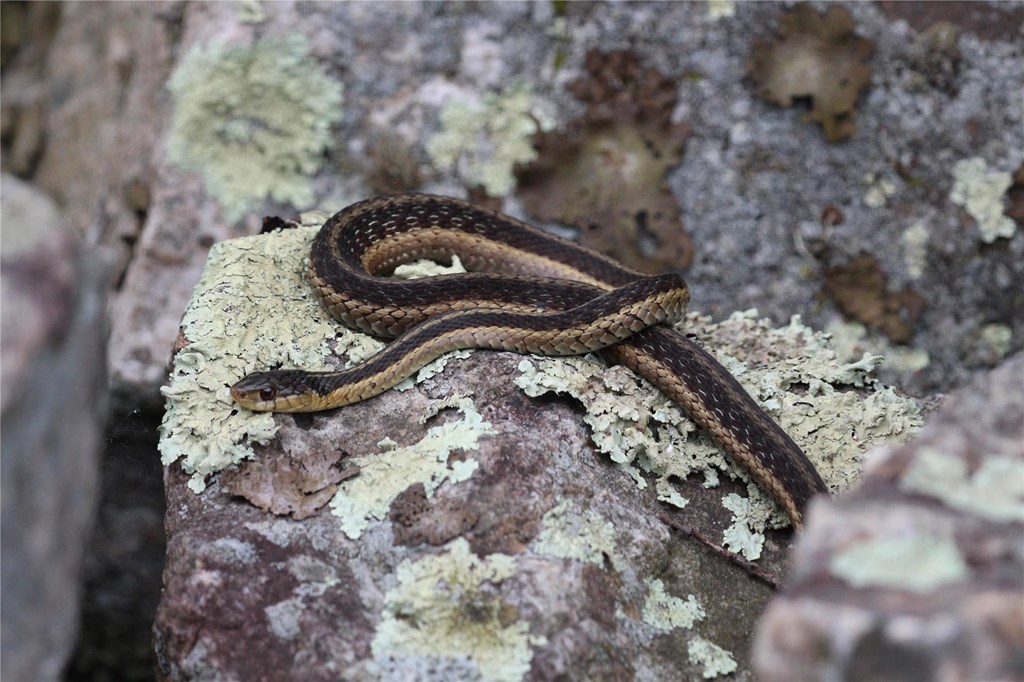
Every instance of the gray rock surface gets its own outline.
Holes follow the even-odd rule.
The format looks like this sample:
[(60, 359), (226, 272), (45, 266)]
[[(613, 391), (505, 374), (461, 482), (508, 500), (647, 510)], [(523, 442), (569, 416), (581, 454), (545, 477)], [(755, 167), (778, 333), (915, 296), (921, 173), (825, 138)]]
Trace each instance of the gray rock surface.
[(2, 592), (0, 642), (3, 652), (1, 675), (6, 680), (58, 680), (76, 638), (81, 563), (95, 508), (98, 449), (106, 403), (105, 361), (107, 268), (97, 254), (84, 253), (51, 199), (36, 189), (8, 175), (2, 175), (2, 247), (0, 251), (3, 362), (0, 401), (0, 437), (2, 478), (0, 538)]
[[(988, 212), (1017, 211), (1012, 234), (983, 242), (977, 207), (955, 193), (958, 164), (979, 157), (985, 166), (978, 179), (1000, 183), (1022, 165), (1020, 3), (846, 3), (858, 35), (874, 42), (870, 83), (856, 101), (855, 135), (843, 145), (828, 144), (800, 106), (782, 109), (763, 101), (745, 76), (753, 42), (772, 37), (787, 6), (767, 3), (567, 3), (558, 3), (404, 4), (381, 11), (371, 3), (312, 5), (284, 3), (10, 3), (3, 3), (3, 168), (35, 183), (58, 200), (75, 232), (120, 253), (112, 301), (111, 378), (123, 409), (109, 423), (136, 409), (148, 410), (145, 421), (157, 420), (169, 349), (211, 243), (256, 231), (263, 213), (288, 214), (314, 206), (333, 210), (368, 195), (398, 189), (425, 189), (464, 196), (469, 188), (509, 172), (509, 156), (523, 155), (525, 137), (505, 141), (487, 122), (515, 123), (504, 130), (522, 131), (522, 116), (466, 116), (478, 106), (500, 101), (508, 110), (561, 131), (586, 110), (566, 86), (585, 74), (585, 56), (594, 49), (631, 50), (674, 85), (674, 122), (692, 129), (682, 161), (664, 177), (682, 210), (682, 225), (697, 251), (687, 276), (696, 309), (720, 318), (755, 305), (778, 325), (797, 313), (818, 329), (831, 328), (852, 361), (866, 350), (888, 356), (882, 377), (916, 394), (951, 390), (1023, 347), (1024, 242), (1019, 225), (1024, 183), (984, 202)], [(865, 251), (877, 261), (882, 284), (870, 292), (896, 307), (894, 318), (913, 333), (909, 345), (892, 344), (878, 333), (847, 324), (825, 285), (829, 273)], [(174, 92), (169, 82), (189, 56), (213, 47), (270, 47), (292, 89), (228, 74), (240, 91), (208, 78)], [(171, 132), (191, 110), (178, 93), (213, 90), (205, 124), (188, 128), (218, 158), (171, 160)], [(340, 106), (303, 80), (296, 61), (345, 86)], [(478, 142), (456, 150), (456, 161), (444, 161), (435, 140), (461, 126)], [(232, 178), (251, 191), (238, 218), (238, 198), (223, 191)], [(116, 529), (127, 547), (129, 531), (144, 545), (148, 522)], [(289, 121), (306, 132), (328, 126), (328, 142), (293, 133)], [(505, 209), (529, 219), (513, 189), (503, 201)], [(308, 50), (296, 60), (290, 36), (304, 36)], [(109, 565), (140, 571), (117, 552)], [(504, 99), (523, 85), (528, 105)], [(907, 291), (925, 307), (898, 308)], [(298, 106), (278, 116), (281, 102)], [(201, 139), (203, 129), (223, 133)]]
[[(753, 43), (772, 38), (786, 7), (777, 3), (568, 4), (560, 15), (557, 3), (410, 4), (386, 13), (358, 3), (327, 5), (308, 12), (291, 3), (176, 5), (172, 3), (66, 4), (34, 46), (37, 67), (5, 70), (5, 129), (36, 181), (66, 204), (75, 226), (121, 247), (126, 271), (114, 301), (111, 364), (115, 387), (156, 398), (178, 319), (212, 242), (254, 231), (263, 214), (321, 207), (333, 210), (382, 190), (424, 188), (462, 195), (481, 180), (473, 169), (510, 171), (500, 135), (484, 131), (456, 165), (444, 166), (435, 138), (445, 132), (444, 105), (462, 103), (471, 110), (523, 82), (528, 93), (522, 110), (560, 130), (580, 116), (584, 106), (565, 86), (585, 74), (585, 55), (592, 49), (627, 49), (676, 84), (674, 119), (691, 127), (683, 161), (665, 177), (682, 209), (682, 224), (697, 252), (687, 275), (695, 308), (719, 318), (755, 306), (779, 325), (797, 312), (819, 329), (843, 320), (822, 284), (827, 272), (865, 252), (877, 258), (888, 291), (913, 290), (925, 305), (911, 316), (909, 345), (890, 344), (877, 332), (843, 329), (851, 346), (883, 349), (890, 360), (882, 375), (917, 394), (954, 387), (1024, 344), (1020, 300), (1007, 293), (1024, 288), (1024, 240), (1019, 231), (986, 244), (973, 213), (953, 200), (957, 163), (979, 156), (987, 172), (1009, 176), (1022, 165), (1020, 81), (1024, 65), (1018, 38), (1021, 10), (1015, 3), (945, 3), (937, 15), (900, 9), (904, 3), (849, 3), (856, 34), (874, 43), (870, 82), (856, 103), (855, 133), (846, 144), (829, 144), (818, 125), (803, 121), (801, 107), (779, 108), (759, 98), (745, 73)], [(280, 143), (228, 146), (206, 169), (229, 163), (232, 148), (239, 167), (223, 171), (251, 188), (268, 187), (266, 199), (253, 189), (237, 219), (224, 207), (240, 205), (221, 180), (186, 170), (168, 157), (167, 135), (188, 107), (168, 90), (168, 81), (192, 50), (218, 44), (247, 48), (292, 35), (305, 36), (309, 53), (300, 59), (344, 86), (343, 101), (326, 113), (301, 108), (318, 97), (317, 89), (271, 99), (299, 103), (290, 120), (330, 120), (333, 127), (327, 147), (330, 163), (322, 167), (316, 150), (307, 170), (309, 191), (290, 193), (295, 177), (273, 175)], [(224, 110), (224, 124), (258, 120), (263, 89), (240, 93), (238, 110)], [(267, 148), (263, 161), (237, 155)], [(504, 208), (518, 212), (514, 189)], [(286, 72), (296, 90), (304, 80)]]
[(757, 673), (764, 680), (822, 679), (855, 680), (1007, 680), (1024, 678), (1024, 519), (1024, 355), (1019, 354), (951, 396), (917, 439), (898, 447), (886, 446), (871, 454), (861, 486), (837, 499), (819, 502), (794, 551), (790, 585), (773, 600), (759, 626), (755, 655)]

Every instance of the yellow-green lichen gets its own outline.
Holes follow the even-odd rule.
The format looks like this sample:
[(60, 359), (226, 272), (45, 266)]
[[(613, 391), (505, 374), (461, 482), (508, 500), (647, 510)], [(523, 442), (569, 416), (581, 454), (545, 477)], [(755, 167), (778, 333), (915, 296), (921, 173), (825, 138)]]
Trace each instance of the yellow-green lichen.
[(764, 528), (767, 521), (765, 517), (763, 505), (757, 506), (753, 504), (754, 497), (744, 498), (735, 494), (728, 494), (723, 499), (723, 506), (733, 513), (733, 523), (723, 532), (723, 545), (732, 551), (741, 554), (747, 559), (752, 561), (760, 558), (765, 538), (764, 533), (753, 530), (758, 527)]
[(526, 85), (518, 85), (496, 94), (490, 94), (476, 102), (454, 99), (445, 104), (440, 115), (441, 130), (429, 139), (426, 149), (436, 167), (444, 169), (457, 169), (463, 180), (470, 185), (481, 185), (490, 196), (505, 196), (515, 187), (513, 166), (534, 160), (537, 154), (533, 144), (534, 134), (551, 129), (554, 122), (536, 106), (532, 91)]
[[(161, 390), (167, 401), (159, 446), (164, 465), (181, 459), (182, 466), (192, 477), (189, 486), (198, 493), (204, 489), (206, 476), (253, 455), (252, 444), (269, 442), (277, 430), (273, 415), (240, 409), (231, 400), (228, 387), (248, 373), (277, 366), (319, 370), (333, 369), (326, 359), (334, 354), (347, 358), (349, 366), (362, 361), (382, 348), (383, 342), (336, 323), (314, 297), (306, 278), (306, 263), (311, 242), (320, 224), (312, 224), (291, 230), (227, 241), (214, 246), (182, 321), (182, 329), (190, 344), (176, 354), (168, 385)], [(402, 383), (411, 387), (456, 354), (452, 353), (421, 369), (416, 379)], [(484, 426), (477, 418), (467, 417), (468, 433), (478, 433)], [(466, 476), (466, 464), (460, 464), (457, 475)], [(310, 219), (319, 222), (323, 215), (314, 215)]]
[(708, 0), (708, 17), (713, 20), (718, 20), (724, 18), (732, 18), (735, 14), (735, 0)]
[(199, 493), (204, 487), (205, 476), (253, 455), (252, 443), (267, 443), (277, 431), (272, 414), (237, 409), (227, 388), (249, 372), (281, 365), (316, 370), (330, 369), (325, 360), (330, 353), (328, 342), (339, 329), (314, 297), (305, 277), (306, 256), (316, 228), (303, 227), (292, 230), (233, 240), (214, 245), (182, 321), (183, 334), (191, 343), (175, 355), (168, 385), (162, 389), (167, 405), (161, 428), (159, 448), (165, 466), (181, 459), (182, 466), (192, 477), (189, 486)]
[(239, 0), (236, 5), (239, 20), (243, 23), (252, 24), (256, 24), (261, 23), (266, 20), (266, 14), (263, 6), (261, 0)]
[[(922, 424), (916, 404), (875, 383), (870, 374), (882, 358), (866, 355), (856, 362), (841, 362), (831, 347), (828, 335), (809, 330), (795, 317), (788, 326), (774, 330), (766, 320), (757, 319), (756, 311), (747, 311), (718, 324), (692, 313), (677, 328), (705, 340), (705, 345), (802, 447), (833, 491), (846, 490), (860, 475), (862, 454), (873, 445), (888, 439), (905, 439)], [(516, 384), (531, 396), (553, 392), (574, 397), (585, 407), (584, 421), (591, 428), (594, 445), (620, 465), (635, 466), (662, 479), (669, 477), (684, 479), (695, 472), (701, 474), (707, 487), (717, 485), (717, 470), (748, 480), (748, 501), (740, 512), (736, 501), (728, 498), (736, 520), (729, 535), (730, 543), (749, 556), (757, 554), (757, 539), (765, 528), (785, 524), (784, 515), (764, 493), (688, 420), (677, 406), (639, 377), (622, 367), (607, 368), (591, 356), (579, 358), (534, 358), (522, 360)], [(750, 367), (736, 358), (754, 345), (776, 359), (766, 366)], [(868, 388), (867, 397), (853, 388)], [(805, 391), (790, 389), (800, 386), (812, 387)]]
[(920, 449), (900, 480), (900, 487), (909, 493), (922, 494), (939, 499), (954, 508), (998, 522), (1011, 522), (1024, 523), (1024, 460), (1000, 456), (987, 456), (975, 472), (971, 474), (964, 459), (930, 447)]
[(1012, 328), (1004, 324), (995, 323), (982, 326), (979, 332), (979, 337), (982, 342), (991, 352), (994, 357), (1001, 359), (1005, 357), (1010, 351), (1012, 339)]
[(875, 208), (880, 208), (885, 206), (889, 198), (894, 195), (897, 189), (896, 185), (891, 181), (887, 179), (878, 177), (872, 173), (868, 173), (863, 176), (863, 182), (868, 188), (864, 195), (863, 200), (868, 207)]
[(454, 408), (463, 414), (464, 419), (432, 427), (419, 442), (405, 447), (395, 447), (393, 443), (382, 452), (351, 458), (350, 463), (360, 466), (360, 475), (341, 483), (330, 505), (333, 513), (341, 518), (342, 529), (351, 539), (357, 539), (368, 526), (371, 519), (384, 520), (394, 499), (410, 485), (423, 482), (427, 495), (431, 496), (444, 480), (456, 482), (468, 479), (477, 468), (475, 460), (467, 460), (455, 466), (448, 466), (448, 456), (456, 450), (475, 450), (482, 435), (494, 433), (490, 423), (483, 420), (470, 399), (463, 397), (434, 402), (430, 411), (421, 418), (422, 424), (442, 408)]
[(927, 351), (923, 349), (892, 344), (884, 335), (871, 332), (861, 323), (839, 321), (828, 325), (826, 331), (832, 339), (832, 345), (839, 359), (848, 361), (866, 352), (883, 357), (882, 367), (904, 374), (911, 374), (930, 366), (930, 357)]
[(1013, 183), (1011, 172), (989, 171), (985, 160), (977, 156), (956, 162), (953, 170), (954, 185), (949, 198), (952, 202), (965, 208), (970, 215), (977, 221), (982, 241), (986, 243), (993, 243), (998, 237), (1011, 238), (1016, 230), (1014, 220), (1004, 214), (1004, 199), (1007, 191)]
[(302, 633), (302, 618), (309, 608), (309, 602), (320, 598), (330, 589), (338, 585), (340, 580), (335, 567), (314, 557), (303, 555), (291, 556), (287, 561), (288, 572), (298, 581), (293, 596), (265, 607), (264, 611), (270, 631), (280, 638), (287, 640), (297, 639)]
[(614, 526), (595, 512), (579, 510), (568, 501), (564, 501), (548, 511), (543, 518), (541, 532), (532, 545), (533, 552), (539, 554), (580, 561), (602, 566), (606, 558), (616, 567), (620, 566), (616, 545)]
[(676, 507), (682, 509), (689, 503), (688, 499), (684, 497), (677, 491), (668, 478), (662, 477), (657, 480), (655, 484), (655, 488), (658, 500)]
[(646, 581), (649, 591), (642, 610), (642, 618), (644, 622), (659, 630), (668, 631), (677, 628), (691, 628), (694, 623), (705, 618), (706, 613), (697, 600), (691, 593), (686, 600), (668, 594), (662, 581), (658, 579)]
[[(396, 571), (397, 585), (385, 594), (384, 611), (371, 645), (373, 656), (382, 667), (393, 668), (405, 658), (460, 658), (474, 663), (483, 679), (512, 682), (520, 680), (528, 673), (533, 654), (531, 647), (546, 644), (544, 636), (530, 636), (528, 624), (517, 620), (517, 610), (501, 598), (498, 588), (503, 581), (515, 573), (516, 563), (513, 557), (501, 554), (478, 558), (471, 552), (465, 539), (458, 538), (441, 554), (399, 564)], [(410, 662), (410, 669), (417, 669), (416, 662)]]
[(917, 222), (904, 232), (901, 239), (904, 252), (904, 262), (909, 275), (914, 279), (918, 279), (923, 275), (928, 259), (928, 247), (929, 233), (923, 222)]
[(215, 44), (194, 47), (184, 59), (168, 83), (175, 102), (168, 149), (171, 162), (202, 174), (207, 191), (220, 202), (227, 218), (233, 222), (268, 199), (304, 208), (314, 201), (310, 180), (321, 164), (324, 152), (333, 145), (330, 126), (341, 119), (342, 84), (319, 70), (304, 38), (295, 36), (281, 39), (266, 39), (252, 45), (230, 46)]
[(947, 584), (965, 579), (969, 572), (966, 563), (955, 542), (947, 537), (917, 535), (908, 537), (878, 537), (854, 544), (835, 554), (830, 561), (829, 570), (856, 588), (871, 587), (889, 588), (919, 592), (927, 592)]
[(697, 635), (688, 644), (687, 650), (689, 658), (694, 664), (703, 666), (703, 678), (708, 679), (730, 674), (736, 670), (737, 664), (729, 652)]

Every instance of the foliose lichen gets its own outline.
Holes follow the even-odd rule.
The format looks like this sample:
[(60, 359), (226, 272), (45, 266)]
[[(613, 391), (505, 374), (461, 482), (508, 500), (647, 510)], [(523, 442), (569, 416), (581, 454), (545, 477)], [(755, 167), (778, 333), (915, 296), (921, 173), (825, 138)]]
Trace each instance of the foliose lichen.
[(218, 199), (228, 220), (235, 221), (267, 199), (307, 208), (314, 200), (310, 179), (320, 166), (324, 152), (333, 145), (330, 127), (341, 118), (344, 87), (317, 67), (304, 37), (267, 38), (251, 45), (207, 44), (191, 48), (167, 84), (175, 103), (168, 148), (170, 160), (185, 169), (201, 173), (208, 192)]
[[(750, 310), (715, 325), (709, 318), (693, 313), (676, 326), (682, 332), (696, 335), (804, 450), (834, 493), (849, 488), (860, 476), (863, 453), (875, 444), (890, 439), (906, 439), (922, 425), (917, 404), (876, 383), (871, 374), (882, 357), (866, 355), (856, 362), (842, 362), (831, 347), (828, 335), (806, 328), (796, 316), (788, 326), (776, 330)], [(749, 558), (759, 556), (764, 529), (786, 524), (785, 517), (772, 500), (683, 414), (679, 407), (635, 374), (622, 367), (606, 367), (594, 356), (571, 358), (523, 358), (515, 383), (531, 396), (553, 393), (572, 396), (584, 406), (583, 420), (590, 428), (594, 445), (633, 476), (641, 488), (647, 484), (640, 471), (654, 475), (659, 481), (701, 474), (707, 487), (717, 486), (719, 471), (747, 482), (747, 500), (727, 496), (722, 502), (733, 514), (734, 522), (726, 534), (729, 544)], [(751, 351), (774, 358), (770, 364), (752, 367), (736, 358)], [(665, 497), (664, 484), (659, 483), (659, 494)]]
[(643, 621), (649, 625), (663, 631), (669, 631), (675, 628), (690, 628), (698, 621), (703, 620), (707, 614), (695, 597), (691, 594), (684, 600), (668, 594), (662, 581), (658, 579), (652, 579), (647, 581), (649, 592), (644, 604), (642, 612)]
[(923, 448), (902, 476), (899, 482), (901, 488), (909, 493), (926, 495), (941, 500), (951, 507), (997, 522), (1011, 522), (1024, 523), (1024, 460), (1000, 456), (988, 456), (973, 473), (969, 473), (967, 463), (961, 458), (933, 448)]
[(421, 424), (445, 407), (453, 407), (463, 414), (463, 419), (432, 427), (419, 442), (403, 447), (396, 447), (393, 441), (381, 442), (382, 452), (351, 458), (350, 462), (360, 467), (360, 475), (340, 484), (337, 492), (330, 504), (333, 513), (341, 519), (342, 530), (352, 539), (359, 538), (372, 519), (381, 520), (385, 519), (394, 499), (412, 484), (423, 483), (428, 498), (445, 480), (455, 483), (468, 479), (479, 465), (475, 460), (465, 460), (448, 466), (449, 455), (456, 450), (476, 450), (480, 436), (494, 432), (490, 423), (483, 420), (470, 399), (465, 397), (453, 397), (433, 404), (431, 411), (421, 417)]
[(227, 388), (249, 372), (276, 366), (299, 367), (312, 370), (329, 370), (326, 359), (331, 353), (328, 341), (338, 329), (315, 298), (305, 279), (306, 255), (316, 227), (302, 227), (292, 230), (232, 240), (214, 245), (181, 323), (183, 334), (191, 343), (175, 354), (169, 383), (160, 390), (167, 402), (158, 448), (165, 466), (181, 459), (181, 466), (192, 476), (189, 485), (197, 493), (204, 489), (206, 476), (254, 455), (252, 444), (269, 442), (277, 430), (272, 414), (239, 410), (233, 403)]
[(965, 579), (969, 573), (967, 565), (956, 543), (951, 538), (916, 535), (905, 537), (882, 537), (874, 538), (849, 546), (833, 556), (829, 565), (830, 571), (854, 587), (879, 587), (924, 592), (930, 591), (943, 585)]
[(579, 509), (572, 505), (570, 501), (564, 501), (548, 511), (543, 517), (541, 533), (533, 543), (532, 550), (538, 554), (587, 562), (601, 567), (606, 557), (612, 565), (620, 568), (621, 564), (616, 546), (616, 535), (614, 526), (594, 512)]
[(693, 663), (704, 666), (703, 675), (704, 679), (711, 679), (723, 675), (729, 675), (737, 669), (737, 663), (729, 652), (699, 636), (690, 640), (687, 649), (689, 658)]
[[(532, 657), (531, 647), (546, 644), (546, 637), (529, 634), (528, 624), (518, 620), (516, 608), (503, 601), (498, 591), (501, 582), (515, 574), (516, 558), (501, 554), (492, 554), (482, 558), (475, 556), (464, 538), (459, 538), (448, 544), (444, 553), (419, 559), (403, 561), (395, 570), (398, 584), (385, 594), (383, 615), (371, 645), (374, 658), (383, 666), (392, 667), (406, 659), (463, 659), (476, 668), (484, 679), (515, 682), (523, 678), (529, 670)], [(417, 670), (416, 660), (411, 660), (408, 667)]]
[(956, 162), (953, 170), (954, 185), (949, 198), (952, 202), (965, 208), (970, 215), (977, 221), (982, 241), (986, 243), (992, 243), (998, 238), (1011, 238), (1016, 230), (1016, 226), (1013, 220), (1004, 214), (1004, 199), (1007, 191), (1014, 181), (1010, 172), (990, 171), (985, 160), (979, 157), (973, 157)]
[(499, 93), (488, 94), (478, 101), (451, 99), (442, 109), (440, 115), (441, 130), (430, 138), (425, 147), (435, 166), (444, 169), (456, 169), (467, 184), (482, 186), (488, 195), (497, 197), (507, 195), (516, 186), (512, 170), (516, 165), (532, 161), (537, 155), (532, 142), (536, 131), (552, 129), (555, 122), (536, 105), (532, 92), (527, 86), (519, 84)]

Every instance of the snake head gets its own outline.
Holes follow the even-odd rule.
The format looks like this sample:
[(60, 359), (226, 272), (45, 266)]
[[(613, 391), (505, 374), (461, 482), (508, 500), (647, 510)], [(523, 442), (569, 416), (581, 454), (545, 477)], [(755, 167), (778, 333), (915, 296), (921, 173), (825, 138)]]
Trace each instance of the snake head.
[(232, 398), (241, 406), (254, 411), (271, 411), (282, 412), (301, 411), (300, 398), (304, 393), (298, 377), (307, 373), (295, 370), (276, 370), (251, 373), (233, 385), (230, 390)]

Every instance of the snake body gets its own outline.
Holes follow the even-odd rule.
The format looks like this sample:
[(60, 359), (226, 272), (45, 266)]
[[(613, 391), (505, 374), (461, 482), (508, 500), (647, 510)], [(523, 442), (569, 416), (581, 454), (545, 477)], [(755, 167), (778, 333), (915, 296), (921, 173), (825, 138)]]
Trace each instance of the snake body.
[[(411, 194), (375, 198), (353, 204), (329, 218), (315, 238), (308, 263), (308, 278), (317, 297), (338, 321), (361, 331), (398, 340), (362, 364), (336, 372), (277, 370), (250, 374), (231, 387), (232, 396), (240, 405), (254, 410), (292, 412), (325, 410), (361, 401), (385, 391), (439, 355), (457, 348), (488, 348), (549, 355), (573, 355), (599, 350), (607, 360), (630, 367), (674, 400), (779, 502), (796, 528), (801, 528), (803, 510), (810, 497), (827, 491), (820, 477), (801, 450), (746, 392), (733, 376), (695, 343), (663, 323), (681, 319), (689, 299), (687, 287), (678, 275), (644, 276), (604, 256), (548, 234), (511, 217), (447, 197)], [(457, 254), (470, 273), (403, 281), (386, 278), (398, 265), (420, 259), (447, 260)]]

